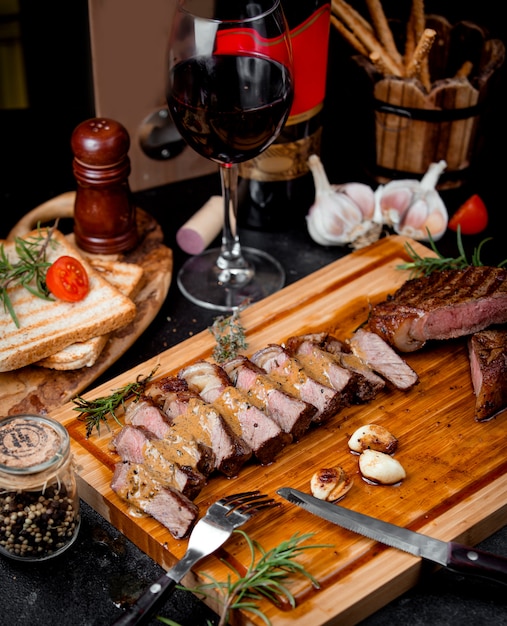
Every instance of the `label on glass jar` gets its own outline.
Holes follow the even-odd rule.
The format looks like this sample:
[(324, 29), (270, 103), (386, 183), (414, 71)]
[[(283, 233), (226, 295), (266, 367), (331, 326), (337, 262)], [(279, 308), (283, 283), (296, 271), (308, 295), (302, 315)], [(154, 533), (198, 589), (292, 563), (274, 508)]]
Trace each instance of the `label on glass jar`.
[(0, 464), (10, 467), (20, 469), (36, 466), (51, 460), (56, 455), (62, 444), (59, 434), (46, 423), (26, 419), (21, 417), (9, 421), (0, 427)]

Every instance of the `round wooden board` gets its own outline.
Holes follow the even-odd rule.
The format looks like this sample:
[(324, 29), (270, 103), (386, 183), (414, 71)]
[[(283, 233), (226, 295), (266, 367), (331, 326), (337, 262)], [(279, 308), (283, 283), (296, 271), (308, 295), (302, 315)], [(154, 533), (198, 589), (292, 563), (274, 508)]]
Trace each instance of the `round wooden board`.
[[(135, 342), (157, 315), (167, 295), (172, 277), (173, 261), (172, 250), (163, 245), (163, 232), (152, 216), (138, 208), (136, 213), (139, 236), (139, 245), (128, 253), (106, 258), (139, 264), (144, 269), (143, 283), (134, 300), (137, 306), (137, 317), (127, 326), (119, 329), (111, 334), (105, 348), (93, 366), (71, 371), (58, 371), (35, 366), (29, 366), (10, 372), (0, 373), (0, 416), (24, 413), (45, 414), (62, 405), (84, 390), (103, 373)], [(41, 205), (23, 217), (8, 235), (8, 240), (23, 235), (41, 223), (52, 222), (58, 218), (72, 218), (75, 192), (67, 192)]]

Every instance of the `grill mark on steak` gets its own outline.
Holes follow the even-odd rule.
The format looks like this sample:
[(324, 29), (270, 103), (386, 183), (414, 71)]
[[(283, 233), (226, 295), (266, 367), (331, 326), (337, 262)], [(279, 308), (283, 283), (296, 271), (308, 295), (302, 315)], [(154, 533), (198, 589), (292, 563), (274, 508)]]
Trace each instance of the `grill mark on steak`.
[(186, 380), (190, 389), (194, 389), (204, 400), (211, 403), (218, 410), (235, 433), (245, 441), (261, 464), (270, 464), (276, 456), (291, 440), (290, 435), (282, 431), (278, 424), (265, 413), (250, 402), (247, 395), (241, 390), (234, 387), (231, 381), (222, 367), (204, 360), (201, 360), (179, 371), (178, 376)]
[(487, 329), (478, 332), (468, 338), (468, 346), (472, 383), (476, 400), (475, 405), (475, 420), (482, 421), (490, 419), (507, 408), (507, 328)]
[(271, 344), (256, 352), (251, 358), (252, 362), (262, 369), (281, 385), (283, 390), (315, 406), (317, 410), (312, 418), (312, 424), (321, 424), (329, 419), (340, 410), (342, 398), (340, 392), (316, 380), (307, 374), (302, 364), (286, 350), (281, 346), (276, 344)]
[(370, 329), (399, 350), (405, 352), (417, 351), (429, 340), (443, 340), (472, 334), (495, 324), (507, 323), (507, 269), (503, 268), (482, 266), (477, 267), (471, 266), (462, 270), (446, 270), (406, 281), (391, 297), (373, 307), (368, 324)]
[(112, 490), (122, 499), (145, 513), (150, 515), (165, 526), (176, 539), (185, 538), (189, 534), (197, 519), (199, 511), (198, 507), (191, 500), (178, 490), (162, 484), (153, 477), (142, 464), (120, 462), (115, 465), (111, 486)]
[(363, 329), (359, 329), (352, 336), (348, 342), (353, 353), (363, 360), (375, 371), (396, 387), (403, 390), (407, 390), (414, 386), (418, 381), (418, 375), (381, 337), (374, 333)]
[(131, 463), (142, 464), (153, 477), (165, 487), (174, 487), (190, 498), (196, 497), (206, 483), (206, 476), (200, 471), (194, 467), (188, 466), (183, 466), (164, 455), (164, 449), (159, 446), (160, 441), (151, 433), (141, 427), (125, 425), (112, 440), (112, 445), (122, 460)]
[(316, 407), (284, 391), (279, 383), (271, 379), (265, 372), (246, 357), (241, 355), (226, 362), (222, 366), (235, 386), (245, 392), (251, 402), (264, 411), (278, 424), (283, 431), (291, 435), (292, 439), (296, 441), (308, 430), (313, 416), (316, 412)]
[(211, 404), (207, 403), (195, 392), (190, 390), (186, 381), (175, 376), (171, 376), (160, 379), (157, 384), (163, 403), (162, 411), (168, 416), (174, 426), (196, 439), (203, 441), (213, 452), (215, 460), (215, 469), (229, 477), (236, 477), (241, 467), (252, 457), (252, 450), (241, 437), (237, 436), (219, 412)]

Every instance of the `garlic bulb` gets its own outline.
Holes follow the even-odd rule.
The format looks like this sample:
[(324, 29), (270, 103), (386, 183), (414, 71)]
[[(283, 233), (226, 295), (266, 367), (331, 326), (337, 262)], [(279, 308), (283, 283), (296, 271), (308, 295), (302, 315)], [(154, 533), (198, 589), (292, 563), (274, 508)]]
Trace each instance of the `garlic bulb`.
[(340, 245), (353, 242), (357, 237), (362, 237), (371, 229), (375, 208), (375, 197), (372, 189), (361, 183), (352, 183), (341, 185), (330, 185), (321, 160), (317, 155), (311, 155), (308, 161), (315, 183), (315, 200), (307, 216), (307, 225), (309, 234), (316, 243), (323, 245)]
[(308, 162), (315, 183), (315, 200), (307, 215), (307, 226), (309, 234), (316, 243), (327, 246), (347, 244), (357, 249), (379, 240), (384, 225), (390, 227), (397, 233), (418, 240), (429, 241), (428, 230), (433, 241), (440, 239), (446, 231), (448, 222), (448, 212), (436, 188), (437, 182), (447, 164), (444, 160), (431, 164), (421, 181), (415, 179), (397, 180), (379, 186), (375, 192), (367, 185), (362, 183), (330, 184), (321, 161), (317, 155), (310, 155)]
[(448, 212), (436, 188), (439, 177), (448, 164), (442, 159), (440, 162), (431, 164), (421, 181), (409, 179), (392, 181), (383, 186), (379, 186), (375, 193), (377, 206), (382, 216), (383, 223), (393, 228), (396, 233), (420, 240), (429, 240), (428, 231), (434, 241), (440, 239), (446, 231), (448, 220)]

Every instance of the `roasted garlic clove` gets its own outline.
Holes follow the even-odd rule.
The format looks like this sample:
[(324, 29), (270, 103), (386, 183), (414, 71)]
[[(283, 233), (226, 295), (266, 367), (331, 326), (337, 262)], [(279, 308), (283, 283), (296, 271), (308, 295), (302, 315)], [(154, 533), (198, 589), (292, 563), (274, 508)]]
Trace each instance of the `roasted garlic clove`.
[(364, 450), (371, 449), (388, 454), (392, 454), (396, 451), (398, 444), (397, 438), (393, 435), (383, 426), (375, 424), (368, 424), (357, 429), (350, 438), (348, 442), (349, 447), (353, 452), (362, 453)]
[(386, 485), (392, 485), (400, 482), (406, 477), (406, 473), (403, 467), (398, 461), (388, 454), (371, 449), (367, 449), (362, 452), (359, 458), (359, 468), (363, 477), (375, 483)]
[(323, 468), (314, 473), (311, 479), (310, 484), (312, 495), (320, 499), (330, 501), (335, 501), (341, 498), (348, 492), (352, 485), (352, 481), (347, 474), (340, 466), (329, 468)]
[(445, 205), (436, 188), (437, 183), (440, 176), (447, 165), (446, 161), (442, 160), (437, 163), (432, 163), (421, 181), (412, 179), (392, 181), (383, 186), (379, 186), (375, 193), (377, 208), (382, 216), (383, 223), (393, 228), (396, 233), (407, 236), (417, 240), (429, 240), (428, 231), (434, 242), (441, 238), (447, 229), (448, 219), (448, 213)]

